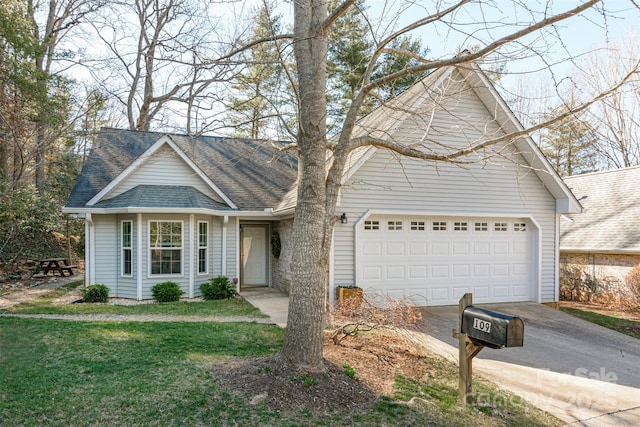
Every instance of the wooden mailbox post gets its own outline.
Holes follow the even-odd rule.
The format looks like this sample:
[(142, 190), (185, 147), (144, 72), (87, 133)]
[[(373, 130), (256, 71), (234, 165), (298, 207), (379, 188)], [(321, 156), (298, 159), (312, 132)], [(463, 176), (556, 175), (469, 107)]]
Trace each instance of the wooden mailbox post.
[(472, 360), (485, 346), (496, 349), (504, 347), (523, 347), (524, 323), (520, 318), (472, 306), (472, 293), (467, 293), (459, 300), (459, 323), (453, 335), (459, 339), (459, 399), (462, 404), (467, 405), (472, 393)]

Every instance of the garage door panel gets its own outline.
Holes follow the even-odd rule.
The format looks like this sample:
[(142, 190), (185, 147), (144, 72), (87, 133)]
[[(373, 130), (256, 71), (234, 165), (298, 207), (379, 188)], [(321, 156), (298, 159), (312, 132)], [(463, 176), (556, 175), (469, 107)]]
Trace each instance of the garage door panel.
[[(373, 219), (380, 221), (381, 229), (365, 231), (361, 228), (358, 238), (356, 283), (364, 288), (376, 289), (395, 298), (416, 295), (426, 299), (426, 305), (457, 304), (459, 298), (466, 292), (473, 292), (476, 300), (483, 302), (526, 301), (530, 299), (534, 274), (532, 267), (533, 256), (530, 226), (525, 232), (519, 229), (525, 220), (503, 219), (483, 219), (479, 220), (426, 217), (404, 217), (393, 215), (388, 218), (380, 216)], [(393, 222), (393, 228), (388, 227)]]
[(507, 264), (494, 264), (494, 274), (492, 274), (496, 277), (507, 277), (509, 274), (509, 265)]
[(427, 279), (427, 267), (424, 265), (413, 265), (409, 266), (409, 279)]
[(453, 277), (456, 278), (466, 278), (470, 277), (470, 265), (466, 264), (462, 265), (453, 265)]
[(449, 276), (449, 265), (431, 265), (431, 278), (448, 278)]
[(477, 277), (490, 277), (490, 264), (474, 264), (474, 276)]
[(490, 298), (490, 290), (489, 286), (474, 286), (472, 289), (474, 299), (478, 300), (479, 301), (486, 300)]
[(470, 243), (468, 242), (454, 242), (453, 245), (453, 254), (454, 256), (459, 255), (469, 255), (470, 251)]
[(489, 255), (490, 253), (490, 243), (488, 242), (474, 242), (473, 246), (475, 255)]
[(449, 255), (449, 242), (434, 242), (432, 243), (431, 244), (431, 250), (430, 254), (433, 255)]
[(364, 256), (381, 256), (382, 254), (382, 243), (378, 242), (367, 242), (362, 244), (362, 252)]
[(493, 251), (495, 255), (508, 255), (509, 253), (509, 243), (507, 242), (495, 242), (494, 245), (494, 251)]
[(385, 278), (392, 281), (395, 280), (401, 280), (405, 279), (405, 270), (404, 266), (387, 266), (386, 271)]
[(368, 267), (364, 267), (363, 270), (363, 278), (366, 280), (364, 281), (371, 280), (377, 281), (382, 279), (382, 268), (380, 267), (370, 266)]
[(426, 256), (427, 254), (427, 243), (425, 242), (410, 242), (409, 245), (409, 255), (412, 256)]
[(386, 244), (385, 252), (387, 256), (404, 256), (405, 254), (405, 244), (401, 242), (390, 242)]

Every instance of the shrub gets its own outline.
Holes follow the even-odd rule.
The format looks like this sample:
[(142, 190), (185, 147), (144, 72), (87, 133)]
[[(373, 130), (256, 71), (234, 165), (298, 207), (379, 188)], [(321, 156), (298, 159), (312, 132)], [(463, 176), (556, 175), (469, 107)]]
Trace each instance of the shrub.
[(236, 293), (235, 286), (231, 282), (227, 276), (219, 276), (209, 280), (209, 281), (199, 286), (203, 297), (206, 300), (212, 300), (227, 299), (233, 297)]
[(640, 307), (640, 264), (632, 268), (626, 276), (625, 281), (627, 285), (630, 289), (635, 300), (635, 305)]
[(153, 299), (159, 302), (172, 302), (179, 301), (180, 297), (185, 293), (182, 291), (177, 283), (169, 281), (155, 284), (151, 290)]
[(86, 287), (82, 292), (82, 301), (89, 303), (103, 303), (108, 301), (109, 290), (107, 286), (100, 284), (96, 284)]

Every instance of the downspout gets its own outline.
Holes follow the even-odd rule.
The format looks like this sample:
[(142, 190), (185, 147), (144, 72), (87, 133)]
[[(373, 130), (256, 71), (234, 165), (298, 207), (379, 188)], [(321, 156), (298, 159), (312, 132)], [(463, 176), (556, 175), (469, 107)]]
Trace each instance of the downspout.
[(143, 269), (143, 250), (142, 227), (142, 214), (138, 212), (136, 217), (137, 239), (137, 258), (136, 262), (137, 266), (137, 299), (142, 300)]
[(85, 252), (86, 250), (85, 259), (88, 257), (89, 263), (85, 262), (85, 286), (95, 284), (95, 225), (93, 221), (91, 213), (87, 213), (85, 219)]
[(221, 275), (226, 277), (227, 263), (227, 228), (229, 217), (228, 215), (225, 215), (223, 219), (222, 230), (222, 258)]
[(194, 298), (194, 280), (196, 259), (195, 252), (195, 240), (197, 236), (198, 231), (195, 222), (195, 218), (194, 214), (189, 214), (189, 224), (190, 222), (189, 231), (190, 234), (189, 239), (189, 267), (188, 288), (188, 292), (189, 298)]

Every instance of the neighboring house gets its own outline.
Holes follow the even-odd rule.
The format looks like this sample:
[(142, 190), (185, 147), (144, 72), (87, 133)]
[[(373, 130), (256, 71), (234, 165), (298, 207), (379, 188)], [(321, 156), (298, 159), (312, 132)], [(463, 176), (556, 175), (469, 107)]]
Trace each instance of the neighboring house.
[(581, 200), (584, 210), (581, 215), (567, 215), (561, 222), (561, 238), (560, 242), (562, 274), (561, 280), (563, 297), (569, 299), (592, 300), (604, 302), (620, 302), (631, 295), (626, 283), (625, 278), (631, 269), (640, 263), (640, 166), (574, 176), (565, 178), (565, 182)]
[[(421, 305), (455, 305), (464, 292), (472, 292), (477, 303), (523, 301), (558, 302), (559, 215), (581, 211), (577, 201), (531, 140), (524, 137), (513, 143), (508, 141), (470, 154), (457, 163), (428, 162), (401, 157), (385, 149), (366, 147), (355, 150), (345, 171), (337, 211), (345, 218), (336, 222), (328, 276), (331, 300), (337, 285), (356, 285), (368, 292), (380, 292), (397, 298), (408, 296)], [(177, 281), (189, 297), (198, 296), (200, 283), (220, 274), (237, 279), (240, 292), (248, 286), (276, 286), (287, 291), (290, 284), (291, 233), (296, 199), (296, 160), (265, 142), (106, 129), (100, 135), (63, 211), (86, 218), (86, 282), (109, 285), (111, 296), (148, 299), (153, 284), (168, 280)], [(411, 144), (424, 141), (436, 152), (452, 147), (460, 149), (522, 128), (485, 75), (474, 66), (440, 69), (358, 122), (353, 136), (369, 136)], [(279, 258), (272, 255), (270, 240), (277, 232), (282, 248)]]

